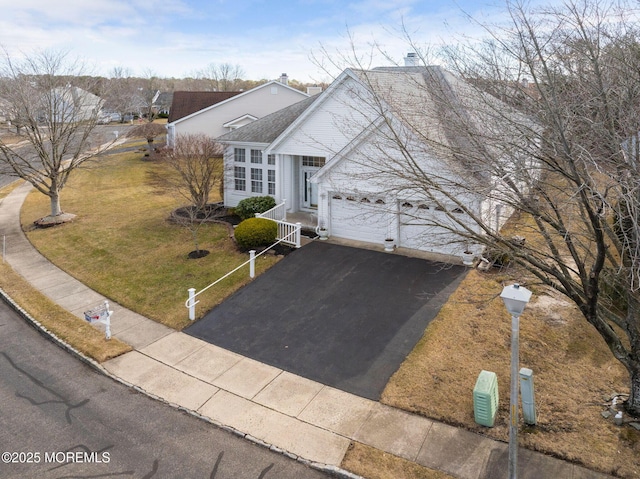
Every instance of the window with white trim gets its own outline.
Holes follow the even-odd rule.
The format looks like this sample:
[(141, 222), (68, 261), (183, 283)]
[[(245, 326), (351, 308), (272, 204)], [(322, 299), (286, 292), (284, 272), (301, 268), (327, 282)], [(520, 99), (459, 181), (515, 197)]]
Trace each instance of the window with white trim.
[(234, 189), (237, 191), (246, 191), (246, 167), (234, 166)]
[(262, 164), (262, 151), (260, 150), (251, 149), (250, 154), (250, 160), (252, 164)]
[(268, 157), (268, 165), (275, 165), (276, 163), (275, 154), (269, 154)]
[(268, 194), (271, 195), (275, 195), (276, 189), (276, 174), (275, 170), (267, 170), (267, 174)]
[(245, 158), (245, 149), (239, 148), (234, 148), (234, 161), (236, 162), (240, 162), (244, 163), (246, 161)]
[(251, 191), (254, 193), (262, 193), (263, 189), (263, 170), (260, 168), (251, 168)]
[(321, 167), (325, 165), (325, 158), (323, 157), (306, 156), (302, 156), (302, 166)]

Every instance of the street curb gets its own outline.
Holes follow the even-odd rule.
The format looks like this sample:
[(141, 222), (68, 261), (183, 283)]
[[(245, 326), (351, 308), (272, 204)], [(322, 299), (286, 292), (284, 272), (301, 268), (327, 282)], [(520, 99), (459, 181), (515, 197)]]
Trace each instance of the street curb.
[(243, 432), (202, 415), (197, 412), (166, 400), (112, 374), (99, 363), (81, 352), (60, 338), (34, 318), (8, 295), (1, 287), (0, 296), (5, 303), (21, 316), (24, 320), (44, 337), (103, 375), (154, 400), (164, 403), (177, 410), (189, 414), (195, 418), (206, 422), (218, 428), (245, 439), (257, 445), (294, 460), (308, 467), (331, 475), (341, 479), (367, 479), (336, 466), (310, 461), (290, 452), (268, 443)]

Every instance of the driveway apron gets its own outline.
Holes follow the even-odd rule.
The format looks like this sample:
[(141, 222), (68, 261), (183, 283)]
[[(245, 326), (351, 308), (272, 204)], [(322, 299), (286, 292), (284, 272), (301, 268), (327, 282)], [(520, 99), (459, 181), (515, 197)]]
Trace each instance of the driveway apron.
[(186, 329), (185, 333), (232, 351), (310, 379), (373, 400), (378, 400), (388, 380), (422, 336), (426, 327), (464, 276), (465, 268), (392, 254), (315, 241), (293, 252)]

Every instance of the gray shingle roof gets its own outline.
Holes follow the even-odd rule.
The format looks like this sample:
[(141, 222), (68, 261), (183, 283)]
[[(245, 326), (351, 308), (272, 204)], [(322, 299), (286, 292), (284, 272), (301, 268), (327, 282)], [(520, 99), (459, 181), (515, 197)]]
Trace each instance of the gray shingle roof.
[(217, 140), (221, 142), (229, 141), (238, 142), (267, 143), (271, 143), (295, 121), (320, 95), (315, 95), (250, 123), (249, 124), (218, 137)]

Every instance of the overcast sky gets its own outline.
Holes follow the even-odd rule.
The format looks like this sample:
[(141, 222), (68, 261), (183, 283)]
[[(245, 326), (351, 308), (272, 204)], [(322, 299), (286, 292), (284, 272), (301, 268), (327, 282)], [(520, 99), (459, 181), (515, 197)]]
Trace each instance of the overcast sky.
[(314, 53), (319, 54), (322, 45), (331, 52), (348, 49), (347, 31), (351, 32), (358, 45), (365, 45), (375, 38), (399, 63), (409, 49), (398, 32), (403, 23), (419, 43), (435, 43), (445, 41), (464, 33), (475, 35), (478, 31), (461, 12), (494, 20), (504, 14), (503, 1), (469, 0), (450, 1), (436, 0), (206, 0), (0, 0), (0, 44), (12, 55), (37, 49), (69, 50), (95, 67), (95, 74), (108, 75), (116, 67), (128, 68), (135, 76), (150, 71), (161, 77), (189, 77), (212, 63), (240, 64), (249, 79), (275, 79), (285, 72), (293, 79), (305, 82), (331, 80), (309, 58)]

